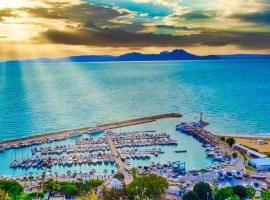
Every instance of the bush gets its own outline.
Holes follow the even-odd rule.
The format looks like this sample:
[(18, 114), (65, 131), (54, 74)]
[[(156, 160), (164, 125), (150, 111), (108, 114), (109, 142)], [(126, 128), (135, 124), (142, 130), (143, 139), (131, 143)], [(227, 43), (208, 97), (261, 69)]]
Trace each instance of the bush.
[(237, 152), (233, 152), (232, 155), (233, 158), (237, 158), (238, 157), (238, 153)]
[(119, 173), (117, 173), (112, 177), (117, 179), (119, 179), (117, 180), (123, 181), (125, 177), (123, 173), (117, 172)]
[(234, 193), (233, 192), (232, 188), (228, 186), (228, 187), (223, 188), (219, 189), (217, 189), (216, 193), (215, 191), (214, 199), (217, 200), (225, 200), (232, 196), (233, 196)]
[(248, 188), (247, 186), (247, 197), (249, 198), (253, 198), (255, 196), (256, 192), (256, 191), (253, 187), (249, 186)]
[(194, 186), (193, 190), (201, 200), (211, 200), (212, 198), (212, 190), (209, 184), (208, 183), (200, 182), (198, 183)]
[(221, 135), (220, 140), (225, 142), (225, 138), (226, 137), (222, 136)]
[(68, 196), (77, 195), (79, 192), (78, 188), (75, 183), (61, 183), (60, 186), (59, 191), (64, 194)]
[(135, 177), (133, 181), (127, 186), (127, 191), (128, 195), (131, 199), (135, 199), (138, 195), (139, 197), (139, 199), (155, 199), (159, 197), (160, 195), (164, 194), (165, 190), (167, 189), (169, 185), (166, 179), (162, 177), (155, 174), (148, 174), (144, 175)]
[(14, 181), (6, 180), (0, 180), (0, 189), (8, 193), (8, 194), (10, 198), (15, 200), (16, 198), (17, 200), (22, 193), (23, 191), (23, 186), (21, 186), (18, 182)]
[(196, 193), (192, 191), (187, 192), (183, 197), (183, 200), (200, 200)]
[(242, 199), (242, 198), (246, 198), (247, 196), (247, 188), (241, 185), (237, 185), (232, 187), (234, 194), (238, 196)]
[(233, 143), (234, 145), (236, 141), (235, 140), (233, 137), (230, 137), (226, 139), (226, 143), (230, 146), (232, 147)]

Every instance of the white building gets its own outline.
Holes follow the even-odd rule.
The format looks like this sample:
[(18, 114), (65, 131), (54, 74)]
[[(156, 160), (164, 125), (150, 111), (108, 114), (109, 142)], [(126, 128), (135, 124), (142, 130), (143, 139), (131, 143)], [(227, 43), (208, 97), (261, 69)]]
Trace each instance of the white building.
[(248, 164), (253, 167), (257, 169), (259, 171), (270, 171), (270, 158), (268, 157), (264, 158), (262, 158), (252, 159), (248, 161)]

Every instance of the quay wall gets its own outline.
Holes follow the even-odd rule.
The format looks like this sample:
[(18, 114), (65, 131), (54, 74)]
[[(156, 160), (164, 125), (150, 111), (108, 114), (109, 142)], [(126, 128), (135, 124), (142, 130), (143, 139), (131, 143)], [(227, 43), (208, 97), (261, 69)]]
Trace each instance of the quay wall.
[(169, 118), (178, 118), (182, 117), (182, 114), (178, 113), (168, 113), (164, 114), (161, 114), (143, 117), (134, 119), (124, 120), (122, 121), (109, 123), (98, 125), (94, 127), (86, 127), (67, 130), (53, 132), (34, 135), (29, 137), (20, 138), (3, 141), (0, 141), (0, 145), (13, 145), (35, 141), (42, 141), (50, 139), (58, 138), (66, 138), (70, 137), (73, 133), (78, 132), (82, 132), (83, 135), (84, 133), (83, 132), (91, 131), (91, 129), (99, 128), (110, 129), (114, 129), (124, 127), (141, 124), (146, 123), (153, 122), (157, 120)]

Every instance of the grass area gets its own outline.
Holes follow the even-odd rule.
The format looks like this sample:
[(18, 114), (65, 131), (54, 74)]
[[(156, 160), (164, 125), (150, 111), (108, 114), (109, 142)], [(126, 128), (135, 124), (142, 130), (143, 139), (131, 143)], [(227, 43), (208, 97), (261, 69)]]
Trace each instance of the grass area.
[(257, 170), (253, 167), (246, 165), (245, 168), (247, 171), (255, 171)]

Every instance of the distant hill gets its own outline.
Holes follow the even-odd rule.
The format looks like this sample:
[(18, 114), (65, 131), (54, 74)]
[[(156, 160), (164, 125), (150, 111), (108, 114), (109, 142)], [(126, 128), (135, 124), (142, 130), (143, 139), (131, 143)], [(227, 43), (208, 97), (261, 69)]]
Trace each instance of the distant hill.
[(61, 58), (54, 59), (44, 58), (33, 59), (23, 60), (13, 60), (7, 62), (41, 62), (69, 62), (67, 61), (76, 62), (99, 62), (122, 61), (155, 61), (178, 60), (217, 60), (240, 59), (270, 59), (270, 54), (243, 54), (221, 55), (214, 55), (200, 56), (192, 54), (182, 49), (176, 49), (170, 52), (168, 51), (161, 52), (158, 54), (146, 54), (135, 52), (124, 54), (119, 56), (105, 55), (87, 55), (73, 56)]

